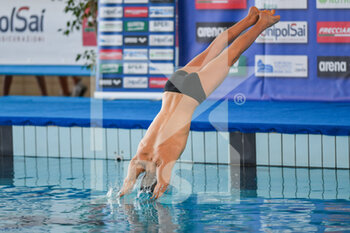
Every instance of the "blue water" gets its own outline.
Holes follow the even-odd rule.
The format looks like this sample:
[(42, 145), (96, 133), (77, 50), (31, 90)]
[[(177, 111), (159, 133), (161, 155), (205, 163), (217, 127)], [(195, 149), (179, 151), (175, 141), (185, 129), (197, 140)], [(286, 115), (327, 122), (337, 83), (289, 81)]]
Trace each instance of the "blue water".
[(15, 157), (6, 159), (0, 157), (0, 231), (19, 232), (177, 232), (203, 232), (220, 231), (233, 232), (237, 231), (250, 232), (350, 232), (350, 170), (275, 168), (262, 167), (245, 169), (233, 166), (219, 165), (197, 165), (179, 163), (175, 166), (171, 187), (166, 195), (157, 201), (149, 200), (148, 194), (138, 192), (138, 186), (127, 198), (117, 199), (116, 195), (122, 183), (129, 162), (121, 162), (98, 160), (60, 159)]

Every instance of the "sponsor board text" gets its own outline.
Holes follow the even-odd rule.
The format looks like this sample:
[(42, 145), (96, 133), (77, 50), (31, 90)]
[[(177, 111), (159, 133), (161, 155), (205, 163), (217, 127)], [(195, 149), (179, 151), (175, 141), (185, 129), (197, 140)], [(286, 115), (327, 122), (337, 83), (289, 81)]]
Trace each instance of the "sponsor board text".
[(103, 7), (105, 6), (101, 7), (100, 6), (99, 13), (100, 18), (119, 18), (123, 17), (123, 8), (121, 7)]
[(138, 17), (142, 18), (144, 17), (148, 17), (148, 7), (124, 7), (124, 17), (129, 18)]
[(308, 60), (307, 56), (289, 55), (255, 55), (255, 75), (258, 77), (297, 77), (306, 78), (308, 75)]
[(102, 46), (122, 46), (123, 44), (123, 39), (122, 35), (100, 35), (99, 38), (99, 45)]
[(122, 58), (122, 50), (120, 49), (101, 49), (99, 52), (99, 56), (100, 60), (121, 60)]
[(174, 17), (174, 7), (170, 6), (160, 6), (158, 7), (154, 6), (150, 6), (149, 11), (149, 16), (152, 18), (170, 18)]
[(255, 0), (255, 6), (260, 9), (307, 9), (307, 0)]
[(124, 60), (147, 60), (148, 58), (148, 49), (124, 49), (124, 53), (123, 54)]
[(150, 26), (150, 31), (153, 32), (170, 32), (174, 31), (174, 21), (170, 20), (152, 20), (149, 22)]
[(350, 43), (350, 22), (317, 22), (317, 42), (320, 43)]
[(246, 0), (196, 0), (195, 3), (196, 10), (197, 9), (205, 9), (209, 10), (214, 9), (243, 9), (247, 8), (247, 4)]
[(174, 54), (173, 49), (150, 49), (149, 54), (150, 61), (151, 60), (173, 60), (174, 58)]
[(123, 81), (124, 88), (148, 88), (148, 78), (146, 77), (125, 77)]
[(174, 44), (174, 36), (172, 35), (150, 35), (150, 40), (149, 45), (152, 46), (173, 46)]
[(122, 88), (122, 78), (101, 78), (99, 81), (99, 86), (102, 88)]
[(259, 43), (306, 43), (308, 42), (307, 27), (307, 22), (305, 21), (280, 21), (280, 22), (271, 27), (267, 29), (257, 38), (256, 42)]
[(148, 64), (146, 63), (128, 62), (125, 62), (124, 65), (124, 73), (127, 74), (147, 74), (148, 72)]
[(149, 88), (164, 88), (165, 85), (168, 79), (169, 78), (159, 77), (150, 77), (149, 80)]
[(124, 36), (124, 44), (127, 46), (147, 46), (148, 44), (148, 36)]
[(344, 77), (349, 78), (350, 76), (350, 57), (348, 56), (318, 56), (317, 59), (318, 69), (317, 71), (318, 77)]
[(152, 74), (172, 74), (174, 71), (174, 67), (173, 63), (150, 63), (149, 69), (149, 73)]

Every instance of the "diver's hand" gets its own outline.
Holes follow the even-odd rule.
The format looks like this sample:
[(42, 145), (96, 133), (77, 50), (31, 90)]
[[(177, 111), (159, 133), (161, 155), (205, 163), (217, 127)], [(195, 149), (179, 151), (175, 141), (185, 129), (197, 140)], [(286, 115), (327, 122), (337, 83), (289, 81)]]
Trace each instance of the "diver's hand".
[(142, 165), (136, 156), (131, 161), (129, 165), (128, 172), (128, 174), (125, 180), (124, 181), (122, 188), (118, 195), (121, 197), (130, 193), (131, 193), (132, 190), (135, 184), (137, 179), (141, 173), (145, 171), (144, 167)]
[(173, 168), (176, 162), (177, 161), (164, 162), (164, 161), (158, 166), (157, 167), (157, 184), (154, 189), (151, 199), (157, 199), (161, 197), (167, 189), (169, 185)]

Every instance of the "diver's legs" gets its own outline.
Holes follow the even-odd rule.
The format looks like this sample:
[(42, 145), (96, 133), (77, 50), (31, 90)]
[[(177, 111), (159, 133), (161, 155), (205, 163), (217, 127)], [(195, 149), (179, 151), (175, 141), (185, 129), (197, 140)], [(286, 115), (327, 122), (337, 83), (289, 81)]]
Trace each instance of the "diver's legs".
[(207, 64), (203, 69), (198, 72), (205, 94), (208, 96), (221, 84), (226, 77), (228, 73), (230, 68), (238, 59), (243, 52), (251, 46), (251, 45), (262, 32), (267, 28), (278, 22), (281, 16), (274, 16), (274, 11), (269, 12), (261, 12), (259, 15), (259, 19), (257, 23), (249, 30), (245, 33), (237, 38), (234, 42), (217, 57)]

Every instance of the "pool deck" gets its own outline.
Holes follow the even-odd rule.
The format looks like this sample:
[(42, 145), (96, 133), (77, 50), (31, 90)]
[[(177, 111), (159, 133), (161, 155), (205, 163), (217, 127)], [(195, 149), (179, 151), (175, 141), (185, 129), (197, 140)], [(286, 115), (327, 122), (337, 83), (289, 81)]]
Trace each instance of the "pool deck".
[[(272, 132), (294, 134), (305, 133), (338, 136), (350, 136), (350, 103), (314, 102), (283, 102), (261, 101), (248, 101), (242, 105), (237, 105), (233, 101), (223, 100), (216, 101), (207, 100), (197, 108), (192, 121), (191, 130), (198, 131), (220, 131), (231, 132), (238, 131), (243, 133)], [(147, 129), (161, 107), (161, 101), (141, 100), (118, 100), (108, 101), (86, 98), (54, 97), (16, 97), (0, 97), (0, 125), (21, 125), (44, 126), (54, 125), (64, 127), (70, 127), (74, 126), (85, 127), (93, 126), (107, 128), (140, 129)]]
[[(199, 163), (279, 166), (295, 167), (350, 168), (350, 103), (310, 102), (290, 102), (248, 101), (241, 106), (224, 99), (219, 101), (207, 100), (196, 109), (191, 125), (191, 130), (185, 150), (181, 157), (182, 161)], [(85, 98), (53, 97), (14, 97), (0, 97), (0, 156), (5, 154), (12, 155), (84, 158), (107, 159), (115, 159), (117, 155), (128, 160), (135, 154), (138, 144), (152, 121), (161, 108), (161, 101), (139, 100), (104, 100)]]

